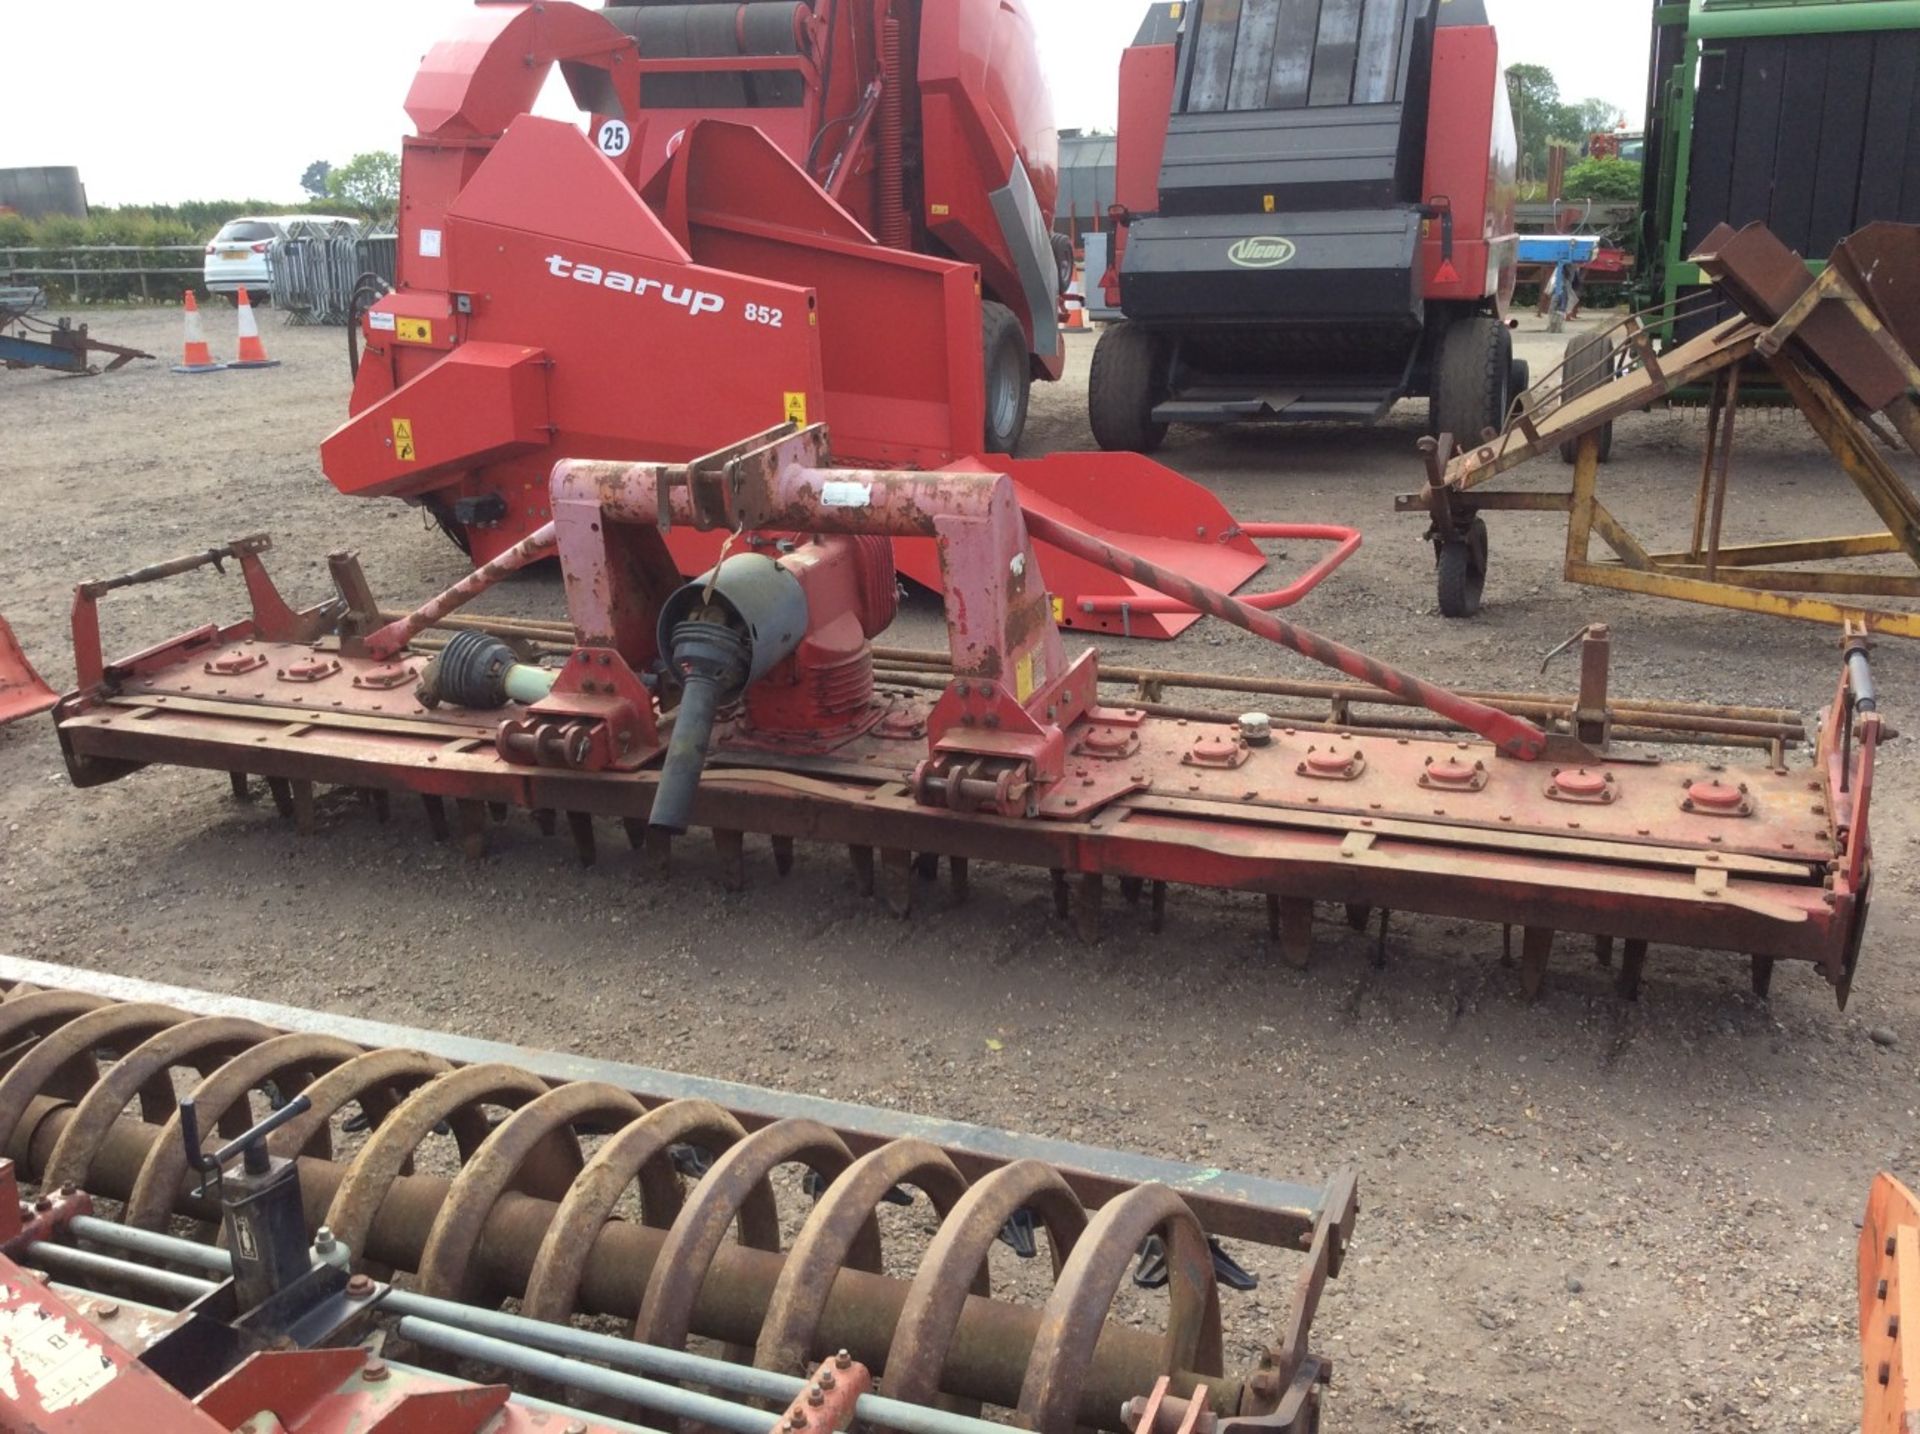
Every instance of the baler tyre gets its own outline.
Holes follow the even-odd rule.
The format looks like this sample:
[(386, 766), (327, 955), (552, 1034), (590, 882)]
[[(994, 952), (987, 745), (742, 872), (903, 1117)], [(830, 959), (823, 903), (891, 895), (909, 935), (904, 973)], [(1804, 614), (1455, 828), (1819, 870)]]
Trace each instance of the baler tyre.
[(1513, 361), (1511, 333), (1499, 319), (1485, 314), (1455, 320), (1442, 334), (1435, 365), (1429, 424), (1434, 434), (1452, 433), (1457, 450), (1468, 451), (1480, 446), (1485, 430), (1503, 430), (1510, 401), (1509, 385)]
[[(1574, 337), (1567, 346), (1562, 372), (1562, 387), (1566, 400), (1577, 398), (1614, 378), (1615, 359), (1612, 347), (1603, 335), (1590, 333)], [(1606, 463), (1610, 461), (1614, 432), (1613, 422), (1609, 420), (1599, 431), (1599, 462)], [(1571, 466), (1576, 462), (1578, 445), (1575, 440), (1560, 444), (1560, 454), (1564, 463)]]
[(1526, 359), (1514, 358), (1510, 364), (1508, 384), (1509, 407), (1532, 388), (1530, 365)]
[(1052, 236), (1053, 253), (1059, 276), (1059, 292), (1063, 296), (1071, 289), (1077, 269), (1077, 263), (1073, 241), (1068, 235), (1056, 233)]
[(1488, 536), (1484, 519), (1475, 518), (1466, 536), (1447, 539), (1440, 544), (1438, 551), (1438, 601), (1442, 616), (1451, 619), (1472, 618), (1481, 611), (1487, 568)]
[(1100, 336), (1093, 356), (1089, 384), (1089, 417), (1094, 439), (1104, 451), (1156, 452), (1166, 438), (1169, 425), (1153, 421), (1153, 410), (1166, 398), (1167, 374), (1165, 344), (1160, 336), (1123, 320), (1108, 326)]
[(1010, 309), (990, 300), (983, 305), (985, 419), (984, 452), (1011, 455), (1016, 452), (1027, 422), (1032, 379), (1031, 360), (1026, 333)]

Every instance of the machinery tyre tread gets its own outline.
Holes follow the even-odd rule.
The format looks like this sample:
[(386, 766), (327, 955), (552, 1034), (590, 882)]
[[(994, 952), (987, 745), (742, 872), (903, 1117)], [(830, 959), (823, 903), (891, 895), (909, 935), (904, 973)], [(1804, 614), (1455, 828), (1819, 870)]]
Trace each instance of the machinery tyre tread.
[(1011, 455), (1016, 453), (1028, 419), (1032, 383), (1031, 360), (1026, 333), (1012, 311), (996, 301), (983, 303), (983, 350), (985, 410), (984, 452)]
[(1430, 407), (1430, 425), (1434, 434), (1452, 433), (1457, 449), (1470, 450), (1480, 445), (1485, 429), (1502, 430), (1506, 421), (1513, 361), (1511, 333), (1501, 321), (1489, 314), (1457, 319), (1442, 335), (1436, 360)]
[(1156, 452), (1166, 438), (1169, 425), (1152, 420), (1153, 409), (1164, 399), (1166, 387), (1164, 343), (1158, 335), (1123, 320), (1106, 327), (1095, 348), (1089, 382), (1089, 417), (1094, 439), (1104, 451)]
[(1487, 566), (1487, 532), (1483, 518), (1475, 518), (1467, 535), (1443, 540), (1437, 552), (1438, 601), (1441, 614), (1450, 620), (1476, 617), (1482, 608)]
[[(1603, 335), (1590, 333), (1576, 336), (1568, 342), (1562, 372), (1562, 386), (1567, 399), (1577, 398), (1607, 382), (1613, 377), (1614, 357), (1612, 347)], [(1610, 461), (1615, 425), (1610, 421), (1599, 430), (1599, 461), (1604, 464)], [(1577, 460), (1577, 443), (1571, 441), (1560, 444), (1560, 455), (1564, 463), (1570, 466)]]
[(1055, 233), (1052, 237), (1053, 253), (1059, 277), (1059, 291), (1063, 296), (1071, 287), (1075, 276), (1077, 265), (1074, 242), (1067, 234)]

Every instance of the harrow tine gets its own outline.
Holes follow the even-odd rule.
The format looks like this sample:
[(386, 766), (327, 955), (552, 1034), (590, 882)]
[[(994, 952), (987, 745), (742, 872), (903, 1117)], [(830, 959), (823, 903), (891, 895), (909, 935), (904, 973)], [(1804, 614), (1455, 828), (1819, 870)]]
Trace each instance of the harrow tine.
[(969, 863), (967, 858), (955, 857), (950, 859), (950, 882), (953, 899), (957, 903), (965, 903), (969, 898), (970, 893), (969, 878)]
[(656, 879), (664, 881), (672, 875), (673, 835), (664, 829), (648, 827), (643, 832), (641, 849), (643, 870)]
[(904, 921), (912, 916), (915, 878), (913, 853), (904, 849), (890, 848), (882, 851), (882, 892), (888, 911)]
[(1775, 958), (1756, 955), (1751, 958), (1751, 984), (1754, 995), (1764, 1001), (1769, 999), (1770, 988), (1775, 966)]
[(1603, 969), (1612, 969), (1614, 962), (1614, 940), (1612, 936), (1601, 935), (1595, 938), (1595, 950), (1596, 964)]
[(291, 818), (294, 814), (292, 791), (287, 778), (267, 777), (267, 783), (269, 791), (279, 815), (284, 818)]
[(533, 810), (532, 815), (537, 828), (544, 837), (553, 837), (557, 830), (557, 814), (552, 808), (541, 808)]
[(712, 833), (715, 848), (721, 863), (721, 882), (723, 889), (731, 893), (744, 892), (748, 887), (745, 863), (744, 832), (734, 829), (714, 828)]
[(297, 830), (304, 835), (313, 834), (316, 825), (315, 808), (315, 783), (307, 779), (295, 779), (290, 782), (291, 799)]
[(644, 850), (647, 836), (647, 825), (643, 819), (627, 817), (622, 819), (622, 825), (631, 850), (640, 851)]
[(1144, 893), (1145, 884), (1144, 879), (1136, 877), (1123, 877), (1118, 880), (1121, 896), (1129, 906), (1138, 906)]
[(928, 881), (937, 880), (940, 860), (938, 853), (927, 852), (916, 855), (913, 860), (914, 874), (920, 878)]
[(1502, 948), (1499, 965), (1503, 968), (1510, 968), (1514, 967), (1513, 942), (1513, 927), (1510, 922), (1502, 926)]
[(1161, 881), (1154, 881), (1151, 887), (1149, 924), (1151, 933), (1158, 934), (1164, 930), (1166, 902), (1168, 883)]
[(1346, 920), (1350, 928), (1357, 932), (1365, 932), (1370, 922), (1372, 914), (1372, 907), (1363, 903), (1350, 902), (1345, 905)]
[(251, 788), (248, 774), (238, 771), (229, 773), (232, 797), (238, 802), (250, 804), (254, 799), (254, 794)]
[(1649, 943), (1643, 940), (1627, 940), (1624, 944), (1622, 965), (1616, 981), (1616, 992), (1621, 999), (1628, 1001), (1638, 1001), (1642, 976)]
[(501, 802), (487, 802), (487, 811), (495, 824), (504, 824), (508, 819), (510, 809), (507, 803)]
[(391, 805), (389, 792), (383, 788), (373, 788), (368, 790), (368, 796), (378, 825), (387, 825), (391, 818)]
[(1069, 917), (1071, 910), (1071, 901), (1070, 890), (1064, 869), (1052, 869), (1050, 873), (1055, 916), (1063, 920)]
[(856, 888), (860, 895), (870, 897), (875, 895), (876, 887), (874, 850), (871, 846), (851, 845), (847, 848), (854, 872)]
[(1098, 873), (1083, 873), (1080, 878), (1080, 888), (1075, 921), (1077, 934), (1084, 944), (1097, 946), (1101, 937), (1101, 921), (1104, 902), (1104, 877)]
[(1309, 968), (1313, 943), (1314, 905), (1311, 899), (1270, 896), (1268, 900), (1269, 930), (1283, 961), (1295, 969), (1304, 971)]
[(463, 852), (471, 860), (483, 860), (488, 853), (489, 841), (487, 804), (478, 799), (456, 799), (456, 811)]
[(1380, 908), (1376, 941), (1371, 964), (1375, 970), (1385, 970), (1388, 964), (1387, 942), (1390, 920), (1392, 913), (1390, 909)]
[(438, 842), (446, 842), (450, 836), (449, 824), (444, 799), (436, 795), (423, 795), (421, 800), (434, 840)]
[(1521, 963), (1521, 980), (1524, 993), (1529, 1001), (1537, 1000), (1541, 992), (1556, 933), (1550, 928), (1527, 926), (1523, 932)]
[(597, 859), (596, 839), (592, 818), (589, 813), (570, 810), (567, 814), (569, 829), (580, 865), (584, 868), (593, 866)]
[(782, 877), (789, 875), (793, 868), (795, 857), (795, 843), (793, 838), (789, 837), (776, 836), (771, 838), (771, 845), (777, 874)]

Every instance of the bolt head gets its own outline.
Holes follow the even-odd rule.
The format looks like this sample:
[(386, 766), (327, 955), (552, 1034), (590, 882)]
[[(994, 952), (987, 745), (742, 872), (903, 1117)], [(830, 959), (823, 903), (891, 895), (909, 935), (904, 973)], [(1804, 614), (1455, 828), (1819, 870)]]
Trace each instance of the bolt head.
[(823, 1370), (819, 1377), (817, 1388), (824, 1390), (830, 1390), (835, 1387), (836, 1382), (834, 1374), (831, 1370)]
[(834, 1363), (837, 1369), (844, 1371), (850, 1368), (852, 1363), (850, 1352), (846, 1349), (840, 1349), (834, 1357)]
[(380, 1382), (386, 1380), (391, 1372), (385, 1362), (379, 1358), (370, 1356), (363, 1367), (361, 1374), (362, 1379), (367, 1382)]
[(368, 1297), (372, 1294), (374, 1286), (371, 1278), (363, 1274), (355, 1274), (350, 1277), (346, 1287), (346, 1292), (349, 1297), (359, 1299)]

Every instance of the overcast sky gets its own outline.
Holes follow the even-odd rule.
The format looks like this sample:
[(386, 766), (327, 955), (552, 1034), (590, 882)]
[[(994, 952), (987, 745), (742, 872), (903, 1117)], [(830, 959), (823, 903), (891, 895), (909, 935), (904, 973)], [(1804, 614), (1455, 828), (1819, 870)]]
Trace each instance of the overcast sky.
[[(162, 4), (152, 0), (95, 0), (78, 13), (70, 6), (9, 0), (5, 25), (8, 53), (38, 61), (10, 66), (0, 93), (0, 166), (77, 165), (94, 204), (113, 204), (227, 198), (298, 199), (300, 173), (315, 158), (339, 162), (362, 150), (395, 149), (408, 124), (401, 105), (418, 58), (469, 8), (468, 0), (328, 0), (320, 5), (251, 0)], [(1637, 127), (1644, 107), (1648, 0), (1485, 0), (1501, 35), (1503, 63), (1536, 62), (1554, 71), (1568, 100), (1597, 96), (1617, 104)], [(1113, 124), (1118, 57), (1146, 10), (1140, 0), (1028, 0), (1041, 33), (1061, 127)], [(75, 50), (76, 13), (93, 37)]]

